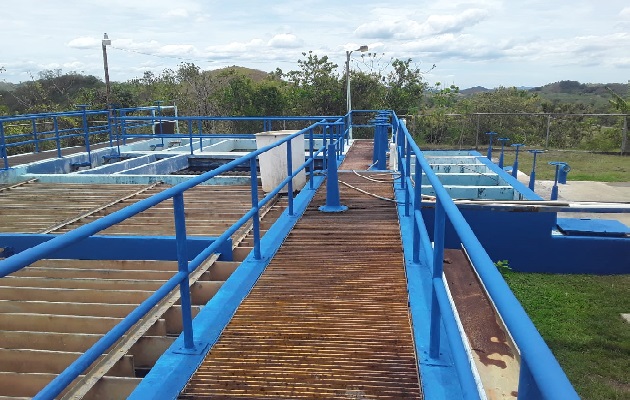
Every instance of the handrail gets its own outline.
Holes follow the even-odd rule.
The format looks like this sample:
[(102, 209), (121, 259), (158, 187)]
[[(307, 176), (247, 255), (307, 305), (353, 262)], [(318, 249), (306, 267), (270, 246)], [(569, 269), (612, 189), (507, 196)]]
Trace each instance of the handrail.
[[(36, 152), (41, 152), (40, 145), (49, 142), (54, 142), (59, 158), (62, 154), (62, 141), (82, 137), (89, 161), (92, 162), (90, 145), (96, 135), (108, 135), (109, 146), (114, 148), (114, 140), (119, 147), (121, 139), (124, 144), (128, 138), (167, 138), (161, 133), (129, 133), (129, 131), (140, 128), (153, 127), (156, 122), (173, 121), (182, 122), (188, 125), (188, 135), (177, 133), (178, 137), (201, 138), (211, 134), (203, 133), (201, 129), (201, 123), (211, 121), (262, 121), (262, 130), (266, 131), (271, 130), (273, 121), (303, 121), (311, 123), (322, 121), (339, 121), (343, 116), (200, 116), (188, 117), (164, 115), (160, 113), (163, 109), (174, 106), (142, 107), (106, 110), (90, 110), (81, 105), (82, 109), (64, 112), (33, 114), (0, 117), (0, 157), (4, 162), (4, 169), (10, 169), (10, 159), (8, 155), (8, 149), (24, 146), (34, 146)], [(18, 125), (31, 128), (29, 133), (27, 128), (22, 132), (10, 134), (7, 129), (17, 127), (10, 123), (24, 122)], [(68, 128), (59, 126), (63, 118), (69, 118), (74, 120), (75, 126)], [(136, 115), (137, 112), (148, 112), (159, 112), (150, 116)], [(38, 131), (38, 126), (44, 124), (51, 127), (46, 130)], [(102, 116), (104, 120), (96, 124), (92, 118)], [(199, 132), (193, 134), (193, 124), (199, 125)], [(177, 138), (171, 134), (168, 138)], [(107, 141), (98, 141), (103, 143)]]
[[(447, 219), (451, 222), (475, 269), (521, 353), (521, 364), (518, 395), (519, 399), (539, 398), (552, 399), (580, 399), (558, 362), (523, 308), (514, 295), (467, 222), (426, 160), (404, 124), (392, 113), (393, 124), (398, 127), (399, 135), (396, 139), (399, 156), (399, 168), (406, 186), (405, 207), (408, 211), (410, 201), (414, 203), (414, 231), (424, 224), (420, 210), (420, 200), (413, 200), (413, 196), (418, 196), (421, 191), (412, 187), (410, 176), (410, 156), (415, 154), (416, 164), (416, 188), (421, 186), (422, 172), (434, 188), (436, 199), (434, 250), (427, 249), (426, 227), (421, 237), (424, 245), (420, 246), (420, 238), (414, 239), (426, 254), (432, 253), (433, 287), (434, 296), (443, 297), (444, 283), (442, 276), (442, 253), (444, 244), (444, 225)], [(448, 302), (442, 300), (439, 304), (439, 313), (450, 321), (454, 312)], [(450, 323), (444, 320), (449, 338), (459, 333), (448, 327)], [(431, 337), (431, 345), (433, 350), (435, 337)], [(435, 327), (430, 331), (435, 335)], [(431, 321), (434, 325), (440, 321)], [(414, 252), (421, 250), (414, 247)]]
[[(292, 179), (305, 168), (314, 163), (314, 158), (326, 148), (314, 151), (312, 135), (315, 127), (343, 124), (339, 121), (331, 122), (323, 120), (271, 144), (232, 161), (214, 170), (195, 177), (83, 226), (0, 261), (0, 277), (3, 277), (47, 256), (58, 250), (91, 236), (107, 228), (123, 221), (166, 200), (173, 198), (174, 208), (178, 263), (178, 271), (152, 295), (143, 302), (54, 379), (33, 398), (38, 399), (53, 399), (58, 395), (131, 327), (136, 323), (168, 293), (180, 285), (185, 348), (194, 348), (192, 333), (188, 279), (189, 274), (198, 267), (241, 227), (250, 219), (254, 220), (254, 258), (260, 259), (259, 209), (272, 199), (287, 184), (291, 190)], [(252, 169), (252, 208), (215, 240), (212, 244), (189, 261), (186, 256), (185, 245), (186, 241), (183, 193), (200, 184), (245, 162), (250, 162)], [(291, 159), (291, 140), (297, 136), (309, 134), (309, 159), (293, 170), (289, 161), (287, 176), (279, 185), (262, 199), (258, 201), (257, 188), (257, 176), (255, 166), (256, 157), (287, 142), (287, 158)], [(341, 136), (336, 131), (329, 141), (336, 144), (342, 140)], [(313, 168), (310, 168), (311, 184), (313, 179)], [(292, 213), (292, 200), (288, 211)], [(293, 196), (289, 189), (289, 198)]]

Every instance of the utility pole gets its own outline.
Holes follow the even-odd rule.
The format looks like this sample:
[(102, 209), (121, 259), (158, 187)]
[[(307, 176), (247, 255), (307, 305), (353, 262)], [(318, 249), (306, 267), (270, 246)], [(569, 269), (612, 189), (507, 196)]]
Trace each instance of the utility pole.
[(104, 69), (106, 89), (106, 106), (109, 110), (110, 106), (110, 84), (108, 66), (107, 53), (106, 46), (111, 45), (111, 41), (108, 37), (107, 33), (104, 33), (104, 37), (102, 41), (102, 49), (103, 55)]
[(349, 139), (352, 139), (351, 115), (352, 107), (351, 98), (350, 75), (350, 58), (353, 51), (359, 51), (363, 52), (368, 51), (368, 45), (361, 45), (358, 49), (350, 51), (346, 51), (346, 69), (345, 73), (346, 79), (346, 93), (347, 111), (350, 125), (349, 130)]

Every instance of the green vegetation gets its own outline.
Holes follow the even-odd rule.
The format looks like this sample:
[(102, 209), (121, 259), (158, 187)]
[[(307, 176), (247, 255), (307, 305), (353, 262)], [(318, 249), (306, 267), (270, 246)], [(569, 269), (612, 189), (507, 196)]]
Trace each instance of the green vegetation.
[(630, 324), (623, 321), (620, 314), (630, 312), (630, 275), (604, 276), (519, 273), (505, 268), (499, 268), (504, 277), (558, 360), (572, 383), (582, 398), (592, 400), (630, 399)]
[[(562, 161), (568, 163), (571, 169), (567, 177), (568, 181), (626, 182), (630, 180), (630, 157), (617, 154), (604, 154), (581, 151), (552, 150), (537, 155), (536, 179), (545, 180), (553, 180), (555, 177), (555, 167), (548, 164), (549, 161)], [(531, 172), (533, 160), (533, 155), (526, 151), (528, 147), (523, 147), (519, 153), (519, 170), (529, 175)], [(514, 160), (514, 151), (505, 152), (504, 165), (508, 166), (513, 164)], [(493, 157), (498, 157), (498, 153), (493, 153)]]
[[(440, 83), (430, 86), (412, 60), (393, 60), (385, 66), (379, 64), (375, 54), (368, 54), (360, 61), (361, 71), (351, 71), (353, 109), (391, 109), (407, 117), (410, 131), (421, 145), (435, 145), (441, 147), (467, 148), (487, 145), (486, 132), (493, 131), (511, 139), (511, 143), (523, 143), (530, 147), (542, 147), (613, 152), (620, 150), (627, 132), (627, 120), (619, 115), (605, 116), (589, 115), (597, 113), (627, 114), (630, 84), (583, 84), (573, 81), (563, 81), (528, 90), (502, 87), (491, 90), (478, 88), (461, 93), (456, 85), (446, 86)], [(305, 52), (294, 70), (286, 72), (279, 69), (271, 73), (234, 66), (214, 71), (205, 71), (191, 63), (182, 63), (176, 70), (166, 69), (158, 74), (147, 71), (140, 77), (124, 82), (112, 82), (110, 102), (119, 107), (146, 106), (157, 100), (177, 105), (180, 115), (224, 115), (247, 116), (276, 115), (342, 115), (346, 113), (345, 77), (338, 66), (327, 57)], [(49, 70), (40, 73), (38, 78), (15, 85), (0, 85), (0, 114), (20, 114), (70, 110), (77, 104), (90, 104), (92, 109), (105, 109), (105, 84), (97, 77)], [(214, 127), (224, 132), (246, 132), (256, 127), (246, 123), (235, 123)], [(373, 129), (356, 129), (355, 137), (371, 137)], [(358, 123), (366, 122), (371, 116), (365, 116), (353, 120)], [(630, 151), (630, 141), (625, 140), (624, 152)]]

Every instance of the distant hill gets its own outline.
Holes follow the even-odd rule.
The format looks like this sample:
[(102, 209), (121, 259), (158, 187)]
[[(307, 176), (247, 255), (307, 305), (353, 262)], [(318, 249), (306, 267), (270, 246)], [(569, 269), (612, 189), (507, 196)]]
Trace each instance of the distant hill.
[(473, 87), (461, 90), (458, 92), (464, 95), (470, 95), (478, 93), (490, 92), (494, 90), (495, 89), (489, 89), (484, 87), (479, 86)]
[(244, 75), (248, 77), (255, 82), (259, 82), (266, 79), (269, 75), (269, 73), (261, 70), (253, 69), (244, 67), (236, 66), (231, 66), (222, 68), (208, 71), (205, 72), (211, 76), (215, 76), (219, 75), (223, 73), (228, 73), (231, 71)]
[(544, 86), (531, 89), (530, 91), (548, 94), (557, 94), (561, 93), (566, 94), (584, 94), (605, 95), (609, 95), (609, 92), (605, 88), (608, 87), (620, 95), (626, 97), (630, 92), (630, 84), (614, 83), (600, 84), (602, 83), (590, 83), (586, 84), (575, 81), (568, 81), (561, 81), (548, 84)]
[[(606, 88), (610, 88), (616, 93), (625, 98), (630, 98), (630, 83), (609, 83), (605, 84), (599, 83), (581, 83), (577, 81), (566, 80), (552, 83), (538, 87), (518, 87), (519, 90), (525, 90), (536, 94), (544, 100), (554, 103), (570, 103), (581, 104), (592, 107), (599, 112), (605, 112), (610, 110), (609, 100), (611, 99), (611, 94)], [(489, 89), (481, 86), (477, 86), (461, 90), (459, 93), (465, 97), (480, 93), (491, 92), (496, 89)]]
[(585, 84), (577, 81), (560, 81), (531, 89), (531, 92), (539, 94), (542, 98), (555, 103), (573, 103), (591, 106), (600, 111), (606, 111), (610, 108), (609, 101), (611, 98), (611, 93), (605, 88), (607, 87), (611, 89), (616, 93), (625, 98), (630, 97), (630, 83), (623, 84), (621, 83), (609, 83), (605, 84), (597, 83), (589, 83)]

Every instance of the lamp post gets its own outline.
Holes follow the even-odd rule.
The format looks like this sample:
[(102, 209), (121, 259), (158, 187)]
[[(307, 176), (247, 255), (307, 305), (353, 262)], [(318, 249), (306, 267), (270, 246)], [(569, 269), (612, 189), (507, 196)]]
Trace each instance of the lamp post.
[(350, 57), (353, 51), (359, 51), (364, 52), (368, 51), (368, 45), (362, 45), (357, 49), (350, 51), (346, 51), (346, 90), (347, 110), (349, 121), (349, 139), (352, 139), (351, 116), (352, 105), (351, 104), (351, 99), (350, 76)]
[(107, 54), (106, 46), (111, 45), (111, 41), (108, 37), (107, 33), (105, 33), (102, 42), (102, 49), (103, 55), (104, 69), (106, 89), (106, 106), (109, 110), (110, 106), (110, 84), (108, 67)]

